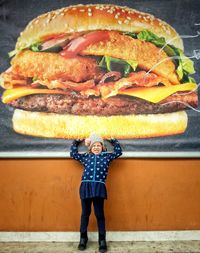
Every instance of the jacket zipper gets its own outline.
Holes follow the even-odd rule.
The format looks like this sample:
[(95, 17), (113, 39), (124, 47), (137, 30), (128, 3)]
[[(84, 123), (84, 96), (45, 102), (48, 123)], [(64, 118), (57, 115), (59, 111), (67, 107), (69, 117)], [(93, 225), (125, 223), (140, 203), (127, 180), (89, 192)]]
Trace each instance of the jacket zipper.
[(95, 181), (96, 171), (96, 155), (94, 155), (95, 160), (94, 158), (95, 162), (94, 160), (94, 168), (93, 177), (93, 181)]

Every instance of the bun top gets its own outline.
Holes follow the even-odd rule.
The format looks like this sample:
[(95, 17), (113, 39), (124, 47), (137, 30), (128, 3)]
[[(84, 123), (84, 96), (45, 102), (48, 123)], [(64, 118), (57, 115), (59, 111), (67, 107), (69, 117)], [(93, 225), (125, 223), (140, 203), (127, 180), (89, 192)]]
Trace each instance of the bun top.
[(130, 8), (107, 4), (91, 4), (89, 5), (76, 5), (52, 11), (41, 15), (31, 21), (20, 35), (16, 44), (16, 49), (25, 48), (36, 42), (40, 41), (43, 36), (77, 32), (100, 30), (115, 30), (125, 32), (135, 32), (137, 33), (145, 29), (150, 31), (160, 37), (164, 37), (167, 41), (171, 40), (169, 43), (179, 48), (183, 49), (183, 44), (182, 40), (176, 31), (167, 23), (149, 14), (135, 10)]

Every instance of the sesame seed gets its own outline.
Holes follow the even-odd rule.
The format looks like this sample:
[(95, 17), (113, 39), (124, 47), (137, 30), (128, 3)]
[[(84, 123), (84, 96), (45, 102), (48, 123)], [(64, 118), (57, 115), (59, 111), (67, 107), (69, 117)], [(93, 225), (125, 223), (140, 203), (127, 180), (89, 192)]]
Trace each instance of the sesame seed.
[(90, 12), (89, 11), (88, 16), (92, 16), (92, 13)]
[(120, 20), (118, 20), (118, 24), (120, 24), (121, 26), (122, 22), (121, 20)]
[(131, 19), (128, 15), (127, 18), (128, 20), (132, 20)]
[(104, 5), (98, 5), (101, 7), (98, 9), (103, 10), (105, 9)]
[(129, 20), (126, 19), (124, 22), (125, 24), (129, 24)]
[(81, 9), (78, 11), (82, 12), (85, 12), (85, 9)]
[(106, 11), (108, 12), (107, 13), (113, 14), (112, 13), (114, 12), (110, 9)]

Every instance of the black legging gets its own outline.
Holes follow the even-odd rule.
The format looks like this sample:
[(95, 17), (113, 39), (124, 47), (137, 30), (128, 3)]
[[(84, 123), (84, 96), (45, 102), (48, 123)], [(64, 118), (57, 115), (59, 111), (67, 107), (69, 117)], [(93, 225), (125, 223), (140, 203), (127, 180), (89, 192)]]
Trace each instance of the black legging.
[(82, 210), (81, 221), (80, 232), (82, 233), (86, 233), (89, 221), (89, 217), (91, 213), (91, 204), (93, 203), (95, 215), (97, 220), (99, 234), (104, 235), (105, 235), (105, 226), (104, 207), (104, 198), (96, 197), (97, 198), (93, 198), (81, 199)]

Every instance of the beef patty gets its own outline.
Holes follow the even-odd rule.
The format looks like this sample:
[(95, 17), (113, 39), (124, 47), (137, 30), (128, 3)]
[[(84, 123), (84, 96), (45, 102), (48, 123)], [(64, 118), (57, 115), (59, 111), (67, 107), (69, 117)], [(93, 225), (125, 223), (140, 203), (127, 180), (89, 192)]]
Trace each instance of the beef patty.
[[(197, 107), (198, 105), (197, 95), (195, 92), (185, 95), (181, 93), (173, 95), (167, 98), (161, 102), (156, 104), (137, 98), (125, 96), (119, 96), (111, 97), (103, 101), (100, 97), (92, 97), (86, 98), (77, 93), (68, 91), (70, 93), (66, 95), (60, 94), (43, 94), (31, 95), (20, 98), (9, 103), (11, 106), (29, 111), (52, 112), (61, 114), (66, 113), (78, 115), (90, 115), (109, 116), (113, 115), (144, 114), (152, 114), (173, 112), (181, 110), (187, 108), (187, 104), (193, 107)], [(167, 103), (173, 101), (173, 103)], [(177, 102), (179, 101), (184, 103)]]

